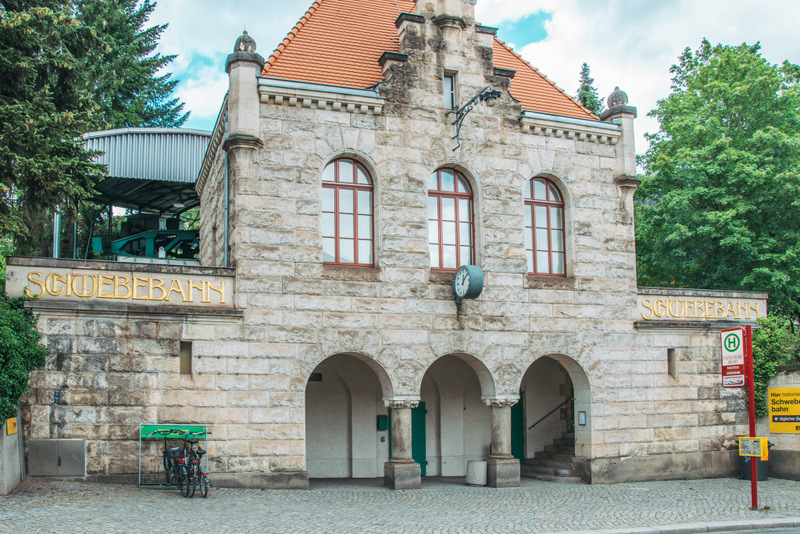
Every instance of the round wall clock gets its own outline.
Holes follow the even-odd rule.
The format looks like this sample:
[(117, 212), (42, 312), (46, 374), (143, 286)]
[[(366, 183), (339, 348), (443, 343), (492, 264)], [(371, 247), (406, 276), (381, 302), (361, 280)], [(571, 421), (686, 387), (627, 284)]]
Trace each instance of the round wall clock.
[(459, 304), (463, 298), (476, 299), (481, 293), (483, 288), (484, 276), (482, 269), (476, 265), (462, 265), (457, 271), (454, 279), (452, 283), (452, 289), (455, 296), (456, 303)]

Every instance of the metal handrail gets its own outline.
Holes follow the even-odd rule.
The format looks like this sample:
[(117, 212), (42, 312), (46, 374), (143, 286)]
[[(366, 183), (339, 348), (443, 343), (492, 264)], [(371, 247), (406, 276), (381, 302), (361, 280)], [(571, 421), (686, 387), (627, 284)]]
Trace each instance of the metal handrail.
[(532, 429), (541, 422), (549, 416), (558, 410), (565, 405), (570, 401), (574, 399), (574, 397), (569, 397), (563, 402), (555, 408), (542, 417), (536, 422), (527, 429)]

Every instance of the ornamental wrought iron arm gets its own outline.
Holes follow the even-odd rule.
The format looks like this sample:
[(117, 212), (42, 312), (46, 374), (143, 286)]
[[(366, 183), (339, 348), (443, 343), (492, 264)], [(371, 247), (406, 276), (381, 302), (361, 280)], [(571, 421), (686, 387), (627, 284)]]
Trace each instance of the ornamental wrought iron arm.
[(498, 99), (502, 96), (501, 92), (492, 88), (491, 86), (487, 86), (469, 100), (469, 101), (459, 108), (451, 110), (446, 113), (446, 117), (451, 114), (455, 114), (455, 118), (452, 124), (456, 126), (456, 135), (452, 138), (457, 140), (459, 144), (452, 150), (456, 150), (461, 147), (460, 136), (460, 129), (465, 118), (478, 102), (485, 102), (489, 107), (493, 107)]

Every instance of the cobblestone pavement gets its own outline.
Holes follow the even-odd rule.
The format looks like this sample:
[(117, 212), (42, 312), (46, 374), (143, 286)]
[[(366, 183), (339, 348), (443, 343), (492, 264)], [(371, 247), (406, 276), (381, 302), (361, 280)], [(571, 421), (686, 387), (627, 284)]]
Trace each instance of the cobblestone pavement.
[(227, 532), (290, 533), (490, 533), (597, 532), (694, 532), (712, 530), (733, 530), (744, 527), (760, 532), (778, 526), (800, 526), (800, 482), (775, 479), (759, 483), (759, 504), (766, 509), (750, 511), (750, 484), (746, 481), (727, 479), (633, 483), (594, 486), (551, 483), (523, 479), (521, 487), (501, 489), (465, 486), (462, 479), (426, 478), (421, 490), (393, 491), (383, 488), (380, 481), (312, 481), (310, 491), (256, 490), (211, 488), (208, 498), (183, 499), (177, 490), (140, 489), (136, 486), (49, 480), (28, 480), (9, 496), (0, 497), (0, 532), (85, 532), (89, 533), (176, 532), (217, 533)]

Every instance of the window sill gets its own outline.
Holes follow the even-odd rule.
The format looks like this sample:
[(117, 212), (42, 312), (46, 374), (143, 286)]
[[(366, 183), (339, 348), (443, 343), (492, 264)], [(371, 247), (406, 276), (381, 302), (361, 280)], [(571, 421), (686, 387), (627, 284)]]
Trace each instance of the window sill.
[(331, 280), (346, 281), (381, 282), (381, 269), (374, 267), (369, 267), (347, 266), (323, 264), (323, 278)]
[(527, 274), (524, 279), (523, 283), (525, 289), (556, 289), (567, 290), (576, 288), (576, 279), (573, 277), (549, 276), (543, 276)]
[(443, 285), (452, 285), (453, 280), (455, 276), (456, 270), (450, 271), (437, 271), (431, 270), (429, 274), (428, 282), (432, 284)]

